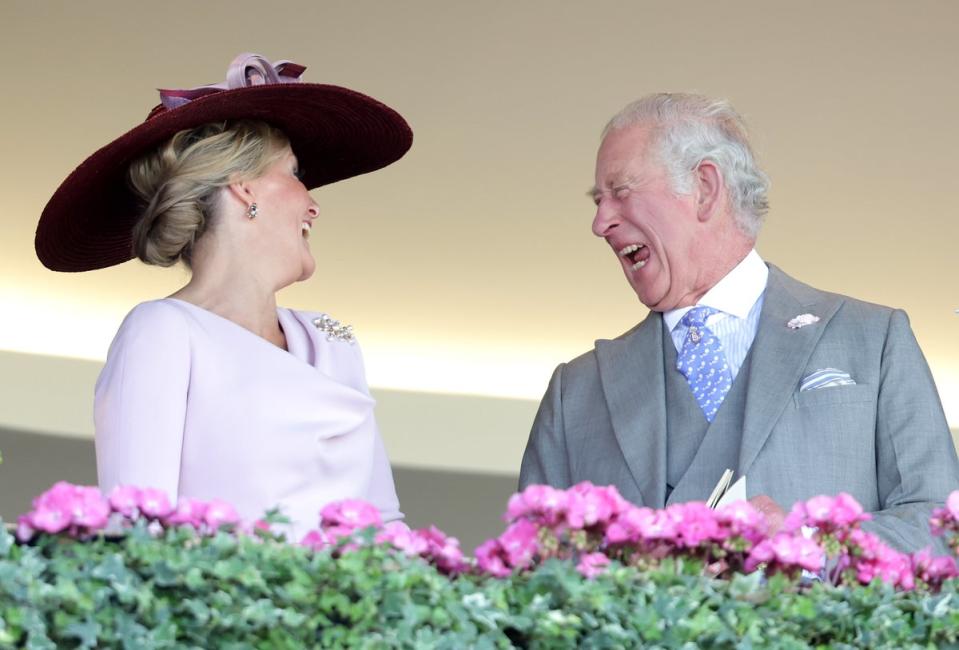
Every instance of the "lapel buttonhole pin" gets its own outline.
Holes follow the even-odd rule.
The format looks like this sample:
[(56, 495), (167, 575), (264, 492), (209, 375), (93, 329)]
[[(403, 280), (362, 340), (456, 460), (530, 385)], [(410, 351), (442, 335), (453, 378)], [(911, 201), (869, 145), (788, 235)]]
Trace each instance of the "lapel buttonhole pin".
[(814, 324), (821, 319), (817, 316), (810, 313), (806, 313), (797, 316), (787, 322), (787, 326), (791, 329), (799, 329), (808, 325)]

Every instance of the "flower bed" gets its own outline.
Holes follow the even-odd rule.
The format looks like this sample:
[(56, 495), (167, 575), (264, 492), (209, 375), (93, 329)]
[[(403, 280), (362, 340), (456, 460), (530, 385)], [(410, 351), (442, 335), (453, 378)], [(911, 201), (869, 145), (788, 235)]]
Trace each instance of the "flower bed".
[[(627, 504), (614, 489), (582, 484), (563, 491), (535, 485), (510, 499), (505, 533), (479, 546), (473, 560), (463, 555), (456, 540), (434, 528), (412, 531), (399, 524), (380, 526), (375, 508), (353, 500), (324, 507), (318, 529), (290, 544), (268, 530), (276, 516), (245, 526), (228, 503), (181, 500), (174, 509), (161, 492), (125, 487), (104, 498), (94, 489), (59, 483), (35, 500), (34, 509), (19, 519), (16, 536), (0, 531), (0, 647), (58, 648), (63, 647), (254, 647), (271, 648), (330, 647), (680, 647), (687, 643), (712, 647), (798, 647), (847, 644), (856, 647), (927, 647), (959, 644), (959, 581), (954, 557), (897, 553), (858, 526), (869, 517), (849, 496), (820, 497), (795, 505), (782, 532), (768, 536), (764, 519), (745, 502), (714, 511), (694, 502), (656, 511)], [(959, 551), (959, 491), (933, 517), (934, 532), (946, 535), (954, 551)], [(809, 580), (808, 572), (823, 573), (827, 581)]]

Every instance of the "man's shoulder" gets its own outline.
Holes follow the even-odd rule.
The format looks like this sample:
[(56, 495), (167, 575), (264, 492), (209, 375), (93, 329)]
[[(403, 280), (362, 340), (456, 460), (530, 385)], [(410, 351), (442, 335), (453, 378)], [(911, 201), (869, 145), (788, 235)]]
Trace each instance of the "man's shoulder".
[(800, 302), (804, 304), (829, 303), (838, 303), (842, 306), (837, 316), (882, 320), (887, 322), (895, 312), (905, 313), (900, 309), (875, 303), (853, 297), (848, 295), (816, 288), (791, 276), (772, 264), (769, 264), (770, 274), (769, 284), (777, 283), (781, 289), (785, 290)]
[(598, 368), (597, 351), (602, 348), (621, 346), (627, 346), (635, 343), (638, 333), (643, 329), (656, 326), (656, 321), (661, 319), (661, 314), (650, 312), (644, 319), (625, 332), (612, 338), (595, 339), (593, 348), (568, 361), (563, 364), (568, 371), (575, 373), (583, 371), (594, 371)]

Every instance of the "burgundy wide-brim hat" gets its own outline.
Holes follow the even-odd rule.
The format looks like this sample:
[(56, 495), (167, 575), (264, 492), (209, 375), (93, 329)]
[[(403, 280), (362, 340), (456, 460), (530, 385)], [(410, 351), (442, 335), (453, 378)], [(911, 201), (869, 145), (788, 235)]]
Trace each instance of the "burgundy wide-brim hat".
[(310, 189), (382, 168), (403, 156), (412, 144), (412, 130), (396, 111), (366, 95), (338, 86), (298, 82), (304, 67), (288, 62), (269, 63), (257, 55), (244, 54), (233, 61), (225, 83), (188, 90), (161, 91), (161, 104), (152, 110), (144, 122), (92, 154), (62, 182), (42, 212), (36, 233), (35, 248), (40, 261), (51, 270), (74, 272), (103, 268), (133, 259), (132, 229), (141, 207), (127, 184), (127, 171), (131, 162), (159, 146), (178, 132), (212, 122), (246, 119), (261, 120), (281, 130), (289, 139), (304, 174), (303, 183)]

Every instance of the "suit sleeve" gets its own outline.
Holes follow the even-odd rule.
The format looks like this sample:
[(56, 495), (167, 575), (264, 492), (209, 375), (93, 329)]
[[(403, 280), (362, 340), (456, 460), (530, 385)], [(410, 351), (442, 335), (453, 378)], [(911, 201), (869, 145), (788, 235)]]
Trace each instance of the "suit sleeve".
[(535, 418), (520, 469), (519, 486), (520, 491), (531, 484), (545, 484), (558, 488), (565, 488), (571, 485), (568, 454), (565, 439), (562, 398), (563, 392), (563, 372), (566, 364), (561, 364), (554, 372)]
[(173, 504), (177, 499), (191, 361), (189, 332), (183, 316), (172, 306), (154, 302), (140, 305), (128, 315), (115, 338), (96, 386), (94, 407), (98, 480), (101, 490), (108, 492), (118, 484), (165, 489)]
[[(891, 314), (881, 363), (876, 425), (877, 455), (877, 482), (882, 510), (873, 513), (874, 520), (864, 526), (902, 550), (914, 551), (929, 545), (933, 540), (929, 531), (928, 520), (934, 507), (940, 506), (950, 492), (959, 488), (959, 463), (933, 379), (904, 312), (897, 310)], [(937, 542), (938, 552), (945, 552), (945, 546)]]

